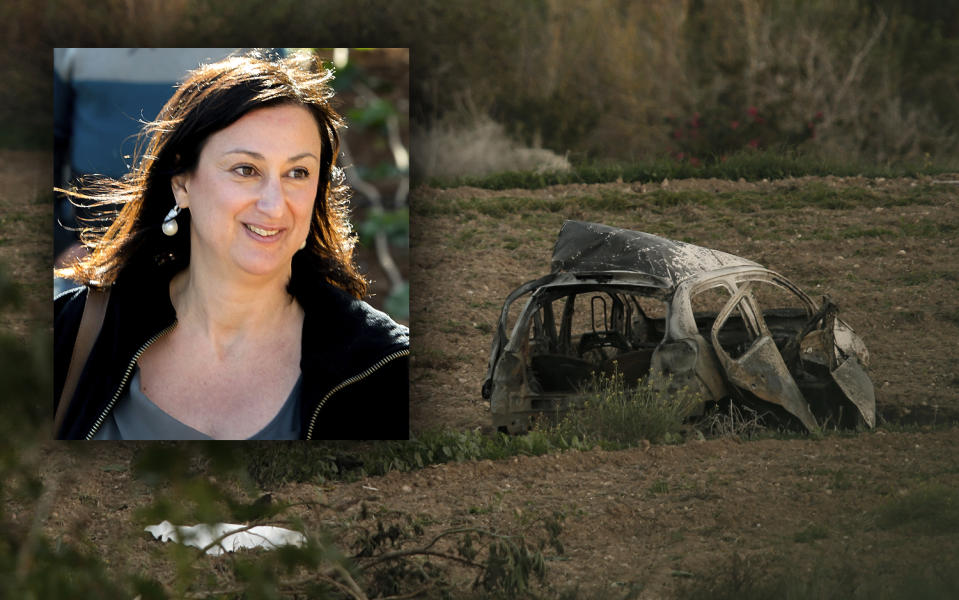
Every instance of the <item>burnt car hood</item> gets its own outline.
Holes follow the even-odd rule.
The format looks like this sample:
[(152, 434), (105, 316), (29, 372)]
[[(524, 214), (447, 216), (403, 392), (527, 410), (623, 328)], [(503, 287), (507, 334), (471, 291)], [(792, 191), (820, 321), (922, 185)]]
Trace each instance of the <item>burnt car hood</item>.
[(566, 221), (560, 232), (552, 254), (551, 272), (592, 273), (596, 272), (627, 271), (653, 276), (672, 286), (697, 274), (731, 266), (747, 266), (762, 267), (758, 263), (727, 253), (642, 232), (626, 230), (605, 225), (578, 221)]

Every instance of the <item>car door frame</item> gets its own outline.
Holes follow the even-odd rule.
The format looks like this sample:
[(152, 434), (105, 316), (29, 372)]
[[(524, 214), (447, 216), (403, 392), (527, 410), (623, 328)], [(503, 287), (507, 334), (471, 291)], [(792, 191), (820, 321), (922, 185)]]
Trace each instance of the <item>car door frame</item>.
[[(798, 419), (811, 432), (818, 432), (820, 428), (773, 339), (755, 301), (750, 292), (754, 279), (735, 281), (735, 289), (730, 298), (717, 315), (711, 328), (711, 343), (729, 382), (733, 385), (754, 395), (762, 400), (780, 406)], [(734, 358), (719, 343), (719, 333), (737, 306), (741, 306), (740, 312), (747, 330), (752, 329), (751, 334), (756, 333), (749, 347), (741, 356)]]

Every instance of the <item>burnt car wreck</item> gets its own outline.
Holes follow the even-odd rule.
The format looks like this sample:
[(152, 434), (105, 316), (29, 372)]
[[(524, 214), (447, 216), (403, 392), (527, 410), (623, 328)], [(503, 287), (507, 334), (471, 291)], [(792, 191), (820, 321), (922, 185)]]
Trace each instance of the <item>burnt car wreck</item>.
[[(583, 387), (594, 374), (620, 372), (628, 386), (650, 376), (675, 389), (686, 387), (703, 399), (693, 417), (714, 404), (727, 401), (741, 402), (770, 415), (779, 422), (800, 425), (812, 433), (824, 427), (875, 427), (876, 415), (874, 387), (867, 374), (868, 353), (863, 343), (837, 315), (839, 309), (827, 298), (819, 305), (783, 276), (752, 261), (726, 253), (641, 232), (569, 220), (559, 232), (548, 275), (522, 285), (507, 296), (495, 331), (482, 395), (489, 401), (495, 429), (516, 434), (528, 430), (531, 418), (543, 413), (567, 410), (582, 401)], [(525, 296), (528, 300), (513, 322), (510, 308)]]

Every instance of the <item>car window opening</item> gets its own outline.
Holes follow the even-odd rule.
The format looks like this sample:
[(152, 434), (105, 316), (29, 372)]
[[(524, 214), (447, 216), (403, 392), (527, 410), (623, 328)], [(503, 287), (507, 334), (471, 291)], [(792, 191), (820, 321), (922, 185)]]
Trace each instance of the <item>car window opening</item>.
[[(527, 371), (529, 388), (536, 393), (569, 393), (578, 391), (595, 375), (610, 375), (620, 372), (628, 385), (636, 385), (649, 371), (652, 353), (665, 330), (665, 307), (662, 300), (620, 293), (592, 292), (568, 295), (551, 302), (544, 302), (531, 318)], [(656, 307), (659, 317), (654, 319), (643, 309), (643, 304)], [(557, 312), (562, 315), (560, 327), (557, 332), (554, 316)]]

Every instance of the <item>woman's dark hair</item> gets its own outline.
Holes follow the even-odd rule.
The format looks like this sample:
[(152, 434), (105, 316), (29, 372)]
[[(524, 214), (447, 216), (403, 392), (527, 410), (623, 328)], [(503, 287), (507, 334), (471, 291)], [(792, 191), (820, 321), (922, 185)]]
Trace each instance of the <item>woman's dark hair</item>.
[(90, 201), (105, 214), (117, 214), (107, 228), (87, 227), (80, 237), (92, 252), (56, 274), (93, 287), (108, 287), (125, 268), (149, 268), (166, 262), (180, 269), (188, 264), (190, 251), (189, 228), (189, 210), (183, 211), (177, 218), (182, 233), (168, 237), (161, 233), (162, 220), (175, 203), (170, 178), (194, 170), (206, 140), (253, 110), (280, 105), (297, 105), (308, 109), (316, 121), (322, 143), (318, 187), (306, 248), (294, 254), (289, 290), (292, 294), (318, 276), (360, 299), (366, 293), (368, 284), (351, 261), (355, 241), (349, 221), (348, 193), (340, 170), (335, 164), (339, 146), (338, 129), (344, 122), (330, 104), (332, 91), (328, 84), (333, 74), (319, 65), (316, 60), (295, 56), (279, 60), (266, 60), (254, 54), (229, 58), (200, 67), (191, 73), (161, 110), (156, 121), (149, 123), (141, 134), (141, 146), (146, 146), (132, 172), (119, 181), (100, 181), (89, 192), (67, 191), (72, 198)]

